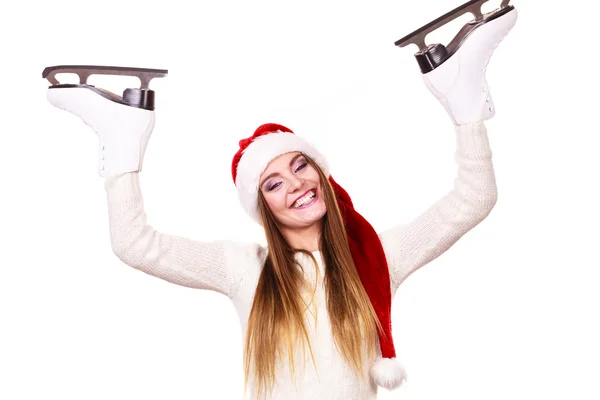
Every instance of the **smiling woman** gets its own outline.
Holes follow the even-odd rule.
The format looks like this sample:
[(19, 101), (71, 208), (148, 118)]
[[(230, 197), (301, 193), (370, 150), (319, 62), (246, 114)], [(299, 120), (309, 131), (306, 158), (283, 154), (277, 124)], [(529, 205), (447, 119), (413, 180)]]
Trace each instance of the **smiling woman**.
[(87, 85), (58, 85), (48, 89), (48, 100), (57, 107), (68, 110), (83, 119), (100, 137), (99, 174), (105, 178), (112, 249), (123, 263), (151, 275), (178, 285), (221, 293), (232, 301), (245, 334), (244, 363), (247, 398), (276, 400), (329, 399), (375, 400), (380, 388), (397, 389), (406, 378), (404, 369), (396, 357), (391, 324), (392, 299), (402, 282), (415, 271), (441, 255), (463, 236), (486, 218), (496, 203), (497, 195), (491, 151), (484, 121), (495, 115), (485, 77), (485, 67), (494, 49), (516, 22), (516, 11), (511, 11), (477, 29), (462, 42), (458, 57), (452, 56), (425, 76), (426, 86), (445, 108), (454, 124), (456, 142), (455, 157), (458, 167), (453, 189), (411, 222), (378, 233), (355, 209), (349, 194), (330, 175), (327, 161), (317, 148), (283, 125), (271, 123), (262, 125), (240, 143), (231, 163), (231, 173), (242, 207), (254, 221), (264, 228), (267, 245), (220, 240), (203, 242), (160, 232), (147, 223), (139, 177), (145, 149), (154, 127), (155, 110), (139, 108), (101, 95)]
[[(259, 274), (247, 326), (246, 347), (246, 382), (253, 375), (253, 390), (259, 394), (272, 391), (277, 378), (273, 372), (283, 367), (279, 363), (287, 357), (290, 379), (294, 379), (295, 362), (307, 361), (306, 347), (316, 371), (324, 376), (323, 360), (331, 360), (346, 366), (337, 372), (362, 378), (364, 388), (353, 386), (349, 393), (360, 393), (369, 387), (364, 379), (372, 362), (371, 374), (376, 384), (389, 388), (399, 386), (406, 376), (402, 367), (396, 360), (391, 337), (390, 315), (391, 301), (390, 276), (383, 249), (376, 233), (367, 221), (355, 211), (347, 193), (328, 174), (328, 164), (320, 152), (311, 144), (298, 137), (287, 127), (276, 124), (266, 124), (259, 127), (250, 138), (242, 140), (233, 161), (233, 178), (237, 185), (241, 200), (247, 210), (259, 210), (251, 214), (265, 229), (269, 253)], [(236, 175), (241, 165), (251, 170), (262, 171), (261, 176)], [(328, 328), (317, 337), (307, 318)], [(313, 354), (313, 345), (330, 347), (328, 352)], [(245, 189), (259, 187), (258, 201)], [(373, 360), (378, 338), (381, 345), (381, 353)], [(262, 166), (258, 169), (249, 168), (248, 159)], [(279, 384), (274, 390), (294, 396)], [(309, 378), (314, 375), (305, 371), (301, 374)], [(304, 353), (297, 350), (300, 339)], [(328, 370), (336, 370), (335, 365), (328, 365)], [(332, 352), (333, 342), (338, 350)], [(337, 387), (336, 392), (347, 390)], [(320, 343), (326, 338), (327, 344)]]

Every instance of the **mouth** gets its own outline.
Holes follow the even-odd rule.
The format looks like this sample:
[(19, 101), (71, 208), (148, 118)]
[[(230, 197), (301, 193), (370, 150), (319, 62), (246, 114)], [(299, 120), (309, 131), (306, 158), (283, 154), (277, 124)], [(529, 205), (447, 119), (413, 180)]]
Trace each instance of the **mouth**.
[(290, 208), (297, 209), (302, 209), (308, 207), (314, 203), (317, 199), (317, 195), (316, 190), (309, 190), (294, 202)]

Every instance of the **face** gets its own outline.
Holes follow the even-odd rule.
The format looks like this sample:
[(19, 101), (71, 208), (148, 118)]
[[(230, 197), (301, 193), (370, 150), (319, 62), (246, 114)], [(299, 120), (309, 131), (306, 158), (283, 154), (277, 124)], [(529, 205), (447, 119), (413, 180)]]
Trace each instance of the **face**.
[(288, 229), (296, 229), (310, 227), (321, 219), (326, 211), (325, 203), (322, 195), (319, 174), (308, 162), (306, 158), (299, 152), (290, 152), (282, 155), (272, 160), (260, 177), (260, 188), (269, 208), (278, 222)]

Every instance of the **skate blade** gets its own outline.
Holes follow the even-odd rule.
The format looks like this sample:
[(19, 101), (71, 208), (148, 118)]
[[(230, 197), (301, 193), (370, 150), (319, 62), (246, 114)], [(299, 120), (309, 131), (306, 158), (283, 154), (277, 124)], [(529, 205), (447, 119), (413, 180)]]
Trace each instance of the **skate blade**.
[(60, 65), (45, 68), (42, 73), (42, 77), (47, 79), (53, 86), (60, 84), (54, 75), (61, 73), (74, 73), (78, 75), (80, 80), (80, 85), (87, 85), (87, 80), (89, 76), (97, 74), (110, 75), (133, 76), (140, 78), (140, 85), (139, 89), (148, 89), (150, 81), (154, 78), (159, 77), (163, 77), (168, 74), (168, 70), (140, 68), (127, 67), (107, 66), (77, 65)]
[(475, 24), (479, 25), (490, 21), (500, 16), (513, 9), (515, 7), (509, 5), (510, 0), (503, 0), (499, 8), (483, 15), (481, 11), (481, 6), (489, 0), (471, 0), (452, 10), (418, 29), (395, 42), (395, 45), (401, 48), (411, 44), (417, 45), (420, 53), (427, 50), (429, 46), (425, 43), (425, 39), (428, 34), (442, 26), (467, 13), (471, 13), (475, 18), (472, 22), (467, 23), (455, 38), (455, 41), (460, 41), (473, 29), (467, 29), (470, 24), (473, 28)]
[[(150, 110), (154, 110), (154, 103), (155, 95), (153, 90), (149, 89), (150, 81), (154, 78), (167, 76), (169, 70), (127, 67), (107, 66), (77, 65), (59, 65), (45, 68), (42, 73), (42, 77), (48, 80), (51, 84), (50, 88), (83, 87), (92, 90), (98, 94), (112, 101), (126, 105)], [(139, 78), (140, 82), (140, 88), (129, 88), (125, 89), (122, 97), (107, 90), (95, 87), (87, 83), (89, 76), (97, 74), (105, 75), (128, 76), (134, 76)], [(64, 84), (59, 82), (55, 75), (60, 73), (74, 73), (78, 75), (79, 79), (79, 84)]]
[[(404, 47), (410, 44), (415, 44), (419, 47), (419, 51), (414, 54), (422, 74), (427, 74), (442, 64), (452, 56), (459, 48), (465, 39), (476, 29), (480, 26), (498, 18), (513, 10), (515, 6), (509, 5), (509, 0), (503, 0), (499, 8), (485, 14), (481, 13), (481, 7), (487, 0), (471, 0), (425, 25), (394, 43), (399, 47)], [(425, 43), (425, 37), (433, 31), (466, 13), (470, 13), (476, 17), (464, 25), (447, 46), (437, 43), (429, 45)]]

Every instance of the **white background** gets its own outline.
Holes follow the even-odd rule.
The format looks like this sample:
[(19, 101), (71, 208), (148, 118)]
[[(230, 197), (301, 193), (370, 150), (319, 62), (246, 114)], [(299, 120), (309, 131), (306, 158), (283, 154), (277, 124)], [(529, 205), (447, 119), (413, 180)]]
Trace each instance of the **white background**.
[[(65, 64), (96, 64), (169, 69), (169, 76), (155, 80), (157, 124), (147, 150), (141, 180), (149, 222), (159, 230), (198, 239), (263, 240), (261, 230), (241, 211), (231, 178), (230, 163), (239, 141), (264, 122), (280, 122), (317, 144), (330, 160), (333, 175), (351, 194), (358, 208), (378, 230), (411, 220), (451, 188), (455, 174), (453, 126), (442, 107), (424, 87), (413, 54), (417, 47), (397, 48), (394, 41), (461, 3), (446, 1), (314, 1), (190, 2), (104, 1), (88, 8), (87, 2), (56, 0), (37, 4), (12, 2), (4, 6), (1, 34), (0, 185), (0, 400), (242, 399), (242, 338), (234, 308), (223, 295), (175, 286), (126, 267), (111, 251), (104, 188), (96, 169), (97, 137), (77, 117), (51, 106), (46, 99), (47, 81), (40, 76), (45, 66)], [(599, 42), (594, 15), (583, 7), (516, 1), (520, 20), (493, 55), (487, 75), (498, 113), (488, 124), (500, 197), (491, 215), (445, 254), (410, 277), (400, 289), (393, 305), (394, 337), (398, 354), (409, 373), (409, 381), (396, 392), (381, 391), (379, 399), (600, 399), (599, 256), (598, 133), (598, 67), (590, 60)], [(137, 87), (136, 79), (94, 77), (89, 82), (119, 93), (126, 87)], [(446, 43), (456, 29), (456, 24), (434, 37)]]

